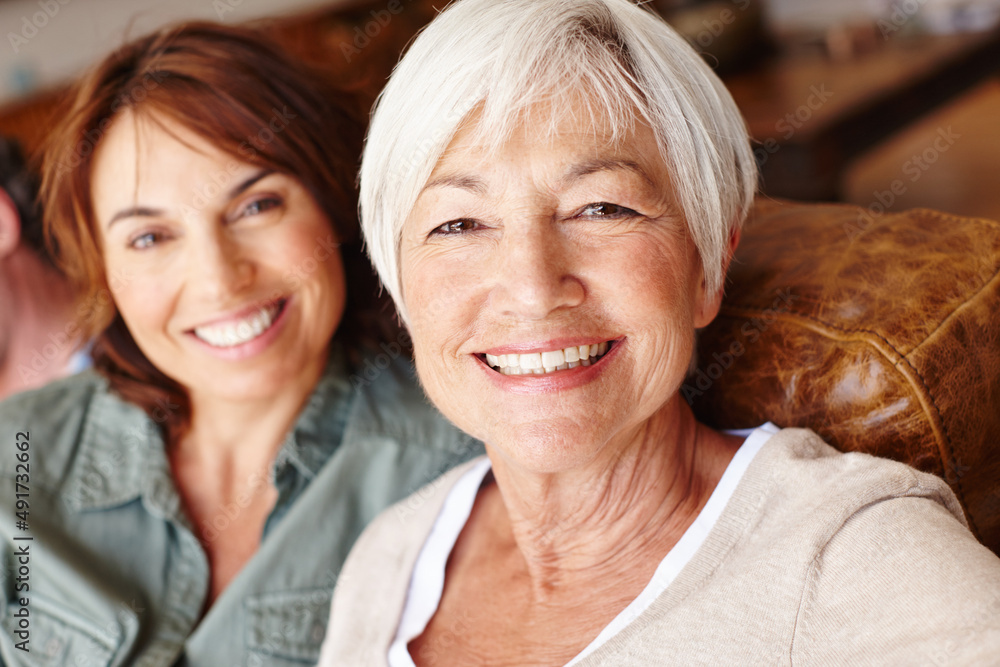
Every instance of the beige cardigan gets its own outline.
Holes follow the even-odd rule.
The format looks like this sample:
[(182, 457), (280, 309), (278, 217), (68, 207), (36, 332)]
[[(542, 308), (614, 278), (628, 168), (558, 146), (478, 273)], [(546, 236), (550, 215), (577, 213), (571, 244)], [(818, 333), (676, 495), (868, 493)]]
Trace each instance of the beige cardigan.
[[(633, 667), (671, 665), (1000, 665), (1000, 559), (976, 541), (967, 528), (958, 502), (943, 480), (897, 463), (861, 454), (840, 454), (808, 430), (786, 429), (772, 436), (753, 460), (704, 544), (672, 583), (647, 610), (579, 664)], [(401, 615), (413, 566), (450, 489), (470, 464), (466, 464), (447, 473), (421, 491), (383, 512), (364, 532), (347, 559), (333, 596), (331, 621), (319, 666), (383, 667)]]

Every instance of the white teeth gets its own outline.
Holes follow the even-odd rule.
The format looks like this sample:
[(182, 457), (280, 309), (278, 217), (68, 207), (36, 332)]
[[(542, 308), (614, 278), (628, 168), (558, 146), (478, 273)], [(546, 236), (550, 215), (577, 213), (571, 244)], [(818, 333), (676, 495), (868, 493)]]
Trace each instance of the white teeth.
[(554, 368), (565, 362), (565, 356), (563, 350), (557, 350), (553, 351), (549, 351), (541, 353), (541, 359), (543, 367), (548, 368)]
[[(521, 368), (530, 370), (541, 369), (543, 365), (542, 358), (540, 353), (533, 353), (529, 354), (525, 354), (519, 355), (518, 364)], [(511, 360), (508, 358), (508, 363), (510, 364)]]
[(489, 365), (505, 375), (544, 374), (571, 369), (581, 366), (589, 366), (606, 353), (610, 347), (609, 342), (603, 342), (598, 344), (568, 347), (564, 349), (524, 354), (513, 354), (501, 355), (485, 354), (486, 360)]
[(194, 332), (197, 337), (215, 347), (227, 348), (246, 343), (258, 337), (270, 328), (280, 309), (280, 304), (276, 303), (260, 308), (256, 313), (238, 321), (194, 328)]

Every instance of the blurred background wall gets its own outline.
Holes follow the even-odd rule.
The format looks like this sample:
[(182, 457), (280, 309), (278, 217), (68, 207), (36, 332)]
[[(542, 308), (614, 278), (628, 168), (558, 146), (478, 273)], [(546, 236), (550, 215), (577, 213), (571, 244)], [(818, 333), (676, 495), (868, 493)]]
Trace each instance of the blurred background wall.
[(287, 14), (338, 4), (330, 1), (304, 0), (168, 0), (27, 0), (0, 0), (0, 26), (3, 30), (3, 42), (0, 46), (0, 103), (41, 88), (51, 87), (67, 80), (129, 38), (139, 36), (168, 23), (183, 19), (202, 19), (236, 23), (268, 16)]
[[(1000, 218), (1000, 77), (999, 0), (650, 0), (720, 72), (748, 119), (764, 174), (764, 192), (784, 198), (851, 201), (875, 211), (927, 206), (962, 214)], [(407, 40), (446, 2), (439, 0), (0, 0), (0, 132), (22, 135), (29, 149), (34, 148), (67, 81), (127, 39), (179, 19), (196, 18), (234, 23), (255, 22), (270, 26), (298, 55), (323, 65), (337, 78), (360, 81), (374, 97)]]

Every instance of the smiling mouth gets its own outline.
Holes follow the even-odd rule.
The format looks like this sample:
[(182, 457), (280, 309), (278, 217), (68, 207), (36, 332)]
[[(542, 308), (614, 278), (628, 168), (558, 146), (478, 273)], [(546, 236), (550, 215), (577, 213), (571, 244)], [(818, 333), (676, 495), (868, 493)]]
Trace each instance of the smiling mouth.
[(230, 348), (247, 343), (261, 336), (271, 328), (282, 312), (287, 302), (285, 298), (262, 306), (246, 317), (219, 324), (197, 327), (192, 331), (195, 336), (204, 342), (216, 348)]
[(476, 355), (484, 361), (495, 371), (505, 375), (546, 375), (576, 368), (582, 366), (590, 366), (597, 362), (615, 346), (616, 341), (606, 341), (598, 344), (575, 346), (555, 350), (522, 354), (510, 354), (502, 355), (482, 354)]

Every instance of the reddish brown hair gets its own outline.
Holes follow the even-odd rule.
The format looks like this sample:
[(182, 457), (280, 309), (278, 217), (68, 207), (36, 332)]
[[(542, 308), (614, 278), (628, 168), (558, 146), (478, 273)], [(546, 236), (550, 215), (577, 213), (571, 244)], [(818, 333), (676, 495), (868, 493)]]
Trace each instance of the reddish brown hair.
[[(337, 336), (358, 323), (360, 309), (373, 303), (375, 283), (358, 241), (354, 183), (363, 132), (351, 95), (333, 90), (254, 30), (194, 21), (171, 27), (131, 42), (107, 57), (76, 84), (68, 110), (50, 136), (43, 159), (42, 201), (50, 247), (61, 267), (79, 287), (82, 299), (76, 319), (84, 338), (93, 341), (92, 355), (96, 366), (119, 395), (145, 409), (160, 425), (169, 443), (181, 436), (189, 424), (190, 410), (185, 390), (155, 367), (139, 349), (110, 298), (109, 282), (116, 279), (106, 275), (91, 198), (92, 158), (100, 141), (123, 111), (155, 115), (177, 122), (235, 158), (293, 175), (307, 188), (328, 217), (341, 246), (349, 286), (347, 310)], [(292, 118), (274, 132), (274, 118)]]

